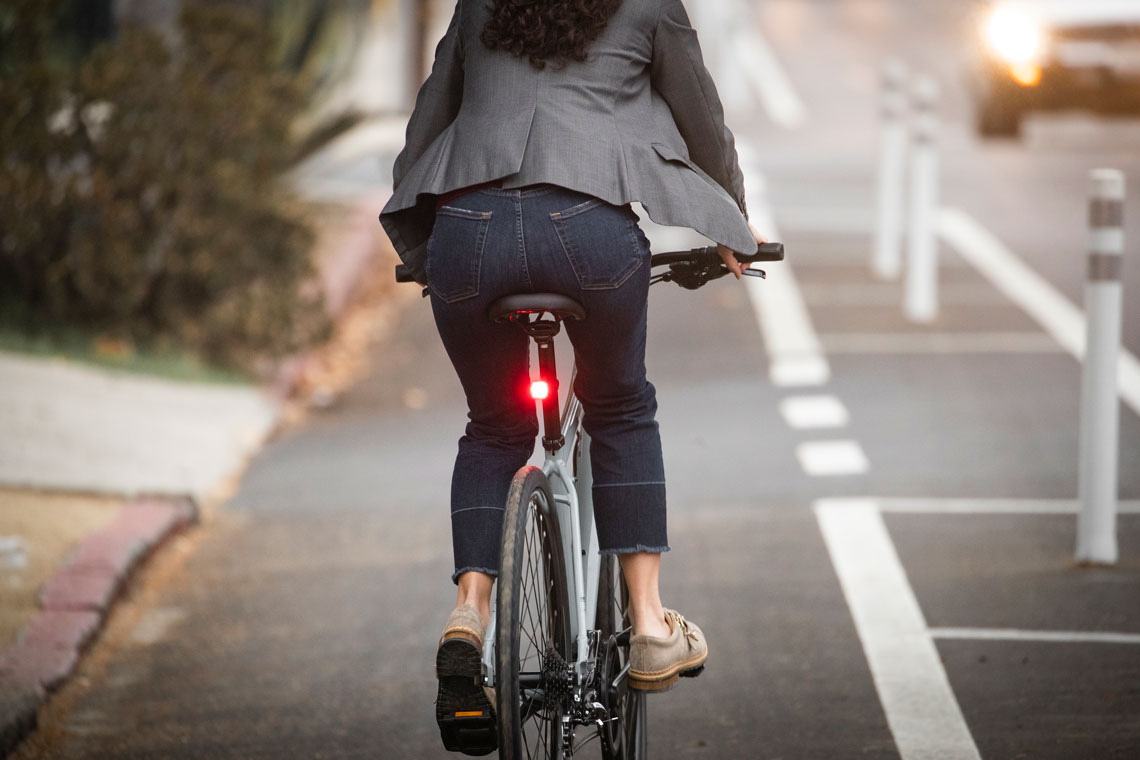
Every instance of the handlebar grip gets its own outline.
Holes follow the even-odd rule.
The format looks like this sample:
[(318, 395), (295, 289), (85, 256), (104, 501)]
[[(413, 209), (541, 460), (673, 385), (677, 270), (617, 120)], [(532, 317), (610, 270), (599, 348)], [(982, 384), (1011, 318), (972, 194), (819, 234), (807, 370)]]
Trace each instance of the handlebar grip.
[(784, 247), (782, 243), (778, 242), (766, 242), (768, 243), (759, 244), (757, 252), (753, 254), (736, 254), (736, 258), (740, 261), (744, 262), (763, 261), (784, 261)]

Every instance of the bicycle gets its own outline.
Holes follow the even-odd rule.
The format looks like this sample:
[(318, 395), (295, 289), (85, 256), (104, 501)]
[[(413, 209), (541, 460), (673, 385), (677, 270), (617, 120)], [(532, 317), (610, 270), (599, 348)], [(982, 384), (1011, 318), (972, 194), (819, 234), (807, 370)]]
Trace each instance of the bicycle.
[[(542, 758), (570, 760), (577, 751), (597, 737), (605, 760), (643, 760), (648, 757), (646, 694), (628, 686), (630, 626), (627, 589), (616, 554), (601, 557), (594, 523), (588, 434), (582, 427), (582, 406), (572, 390), (577, 368), (572, 369), (570, 391), (561, 412), (558, 408), (558, 384), (553, 341), (564, 319), (584, 319), (584, 307), (569, 296), (549, 293), (523, 293), (500, 297), (487, 309), (490, 320), (517, 323), (538, 344), (539, 378), (531, 383), (531, 396), (542, 405), (544, 465), (523, 467), (513, 476), (502, 526), (501, 563), (488, 632), (483, 645), (483, 685), (496, 688), (496, 715), (458, 713), (444, 721), (445, 745), (473, 756), (498, 751), (503, 760)], [(729, 273), (714, 246), (651, 255), (651, 267), (668, 265), (670, 270), (651, 276), (650, 284), (671, 281), (692, 290)], [(784, 260), (781, 243), (764, 243), (753, 255), (735, 254), (740, 262)], [(765, 278), (764, 270), (748, 268), (744, 274)], [(587, 728), (587, 736), (577, 743), (574, 736), (579, 728)], [(401, 266), (396, 279), (411, 280)], [(704, 665), (680, 675), (696, 676)]]

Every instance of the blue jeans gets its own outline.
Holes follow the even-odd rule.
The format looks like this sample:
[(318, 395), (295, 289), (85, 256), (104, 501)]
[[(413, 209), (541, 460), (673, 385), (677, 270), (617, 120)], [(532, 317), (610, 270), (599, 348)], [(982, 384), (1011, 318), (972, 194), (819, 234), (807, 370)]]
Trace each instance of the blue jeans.
[(539, 430), (535, 403), (530, 397), (530, 338), (515, 324), (493, 324), (487, 317), (488, 306), (502, 295), (525, 292), (552, 292), (568, 295), (584, 305), (587, 318), (563, 323), (573, 346), (577, 372), (574, 390), (583, 404), (583, 426), (591, 436), (594, 512), (602, 554), (668, 550), (664, 469), (654, 386), (646, 379), (645, 358), (650, 257), (649, 243), (630, 206), (616, 206), (593, 196), (546, 183), (513, 189), (483, 188), (458, 197), (439, 209), (428, 245), (427, 280), (436, 326), (466, 394), (470, 419), (459, 441), (451, 488), (451, 515), (456, 585), (460, 574), (469, 570), (498, 574), (503, 512), (510, 480), (532, 455)]

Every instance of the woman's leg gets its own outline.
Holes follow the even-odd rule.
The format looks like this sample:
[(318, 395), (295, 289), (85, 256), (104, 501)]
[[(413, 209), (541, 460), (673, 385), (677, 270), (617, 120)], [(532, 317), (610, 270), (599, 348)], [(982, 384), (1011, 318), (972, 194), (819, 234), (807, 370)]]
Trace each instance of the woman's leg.
[(562, 270), (582, 288), (574, 293), (586, 306), (587, 318), (581, 322), (568, 322), (565, 326), (574, 346), (577, 369), (575, 390), (584, 407), (583, 425), (591, 437), (591, 461), (594, 484), (592, 495), (601, 553), (617, 553), (630, 593), (632, 632), (666, 637), (669, 633), (659, 593), (658, 580), (662, 551), (668, 551), (664, 468), (659, 429), (655, 417), (657, 407), (655, 389), (646, 376), (645, 359), (650, 258), (649, 242), (636, 224), (633, 211), (602, 204), (556, 225)]
[(489, 624), (490, 616), (490, 602), (495, 576), (479, 571), (468, 571), (461, 574), (458, 579), (458, 589), (456, 606), (467, 604), (475, 606), (482, 618), (485, 626)]
[(529, 377), (529, 338), (515, 325), (491, 323), (486, 314), (488, 304), (501, 294), (524, 289), (523, 266), (515, 232), (516, 200), (477, 191), (453, 201), (455, 210), (440, 210), (429, 246), (428, 277), (433, 314), (441, 340), (465, 392), (469, 419), (464, 435), (459, 439), (451, 486), (451, 512), (457, 606), (469, 602), (478, 608), (485, 622), (489, 619), (491, 587), (499, 568), (502, 519), (511, 479), (533, 452), (538, 429), (535, 407), (527, 392)]
[(664, 617), (664, 611), (659, 595), (658, 580), (661, 556), (660, 552), (637, 552), (617, 554), (619, 559), (629, 592), (630, 600), (630, 617), (634, 635), (669, 636), (670, 629)]

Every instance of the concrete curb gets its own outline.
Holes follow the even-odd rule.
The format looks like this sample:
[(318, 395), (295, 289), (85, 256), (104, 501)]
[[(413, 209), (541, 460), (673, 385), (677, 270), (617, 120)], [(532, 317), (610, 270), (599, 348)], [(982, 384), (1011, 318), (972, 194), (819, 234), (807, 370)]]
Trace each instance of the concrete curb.
[(124, 588), (132, 573), (159, 544), (185, 526), (197, 521), (197, 505), (188, 497), (153, 497), (136, 499), (124, 505), (106, 527), (86, 537), (41, 591), (41, 610), (21, 632), (16, 642), (0, 654), (0, 756), (5, 756), (35, 728), (37, 710), (49, 692), (59, 686), (73, 670), (83, 650), (99, 631), (113, 601)]

